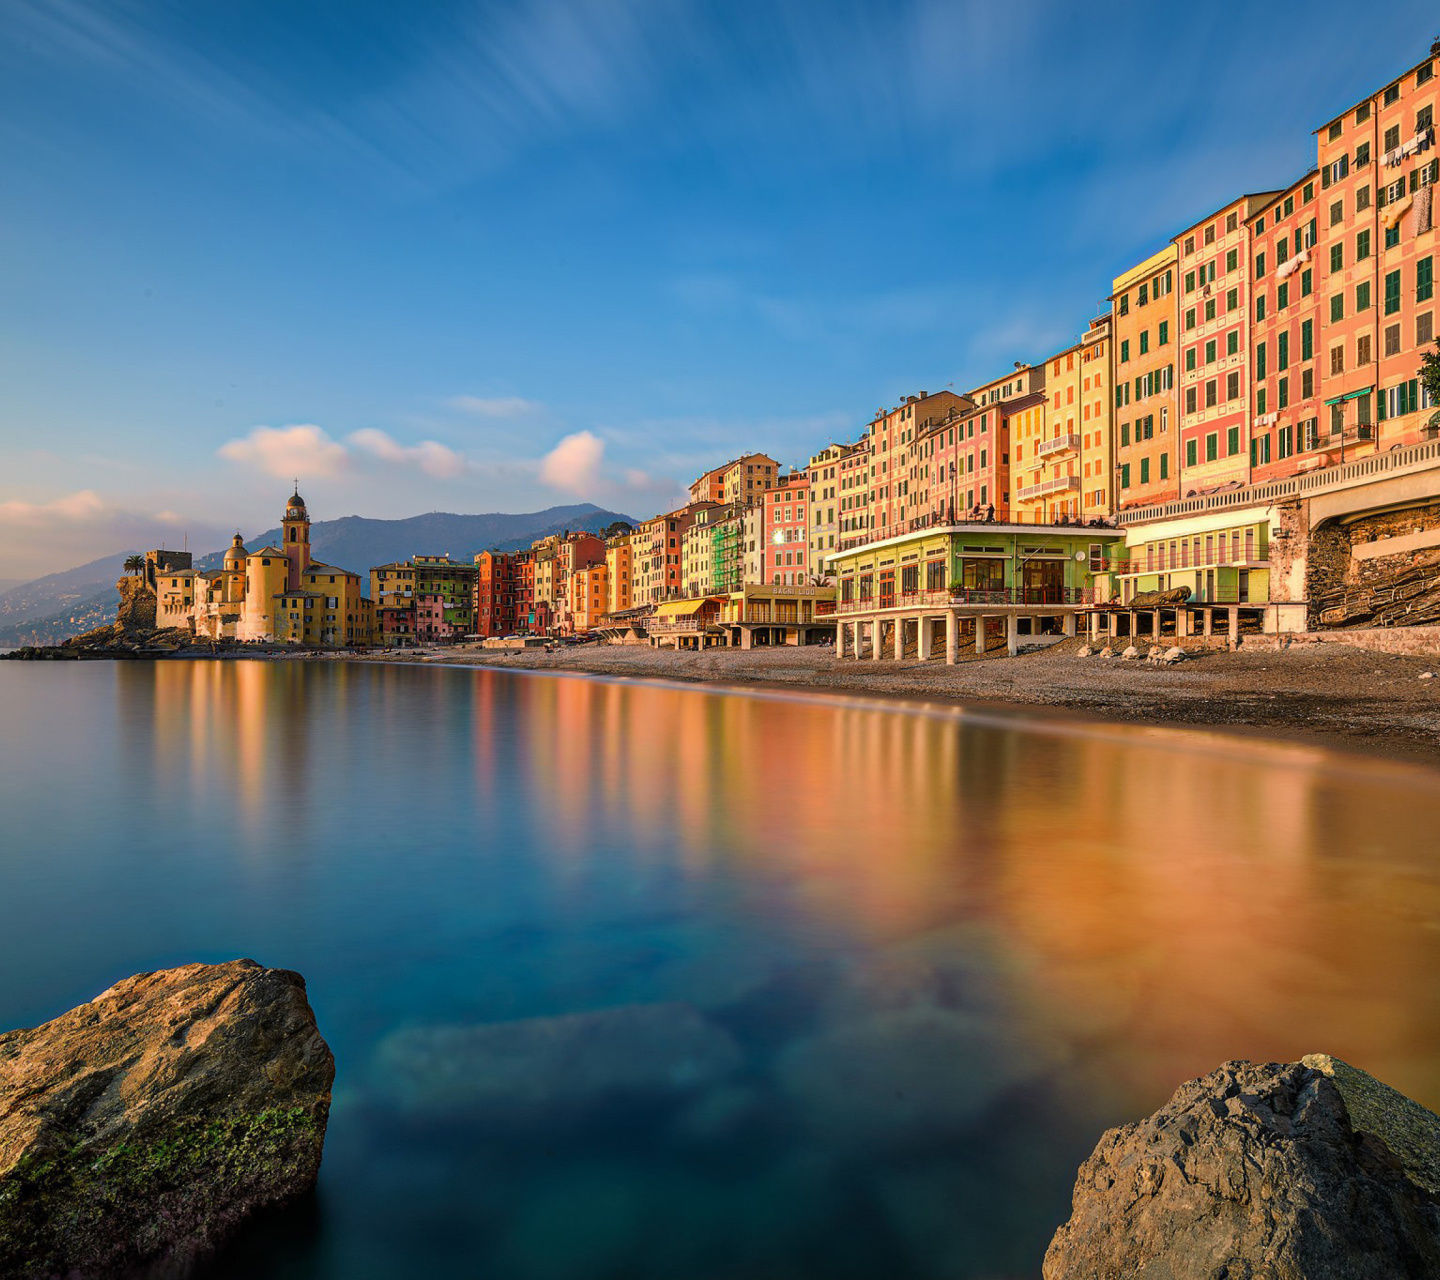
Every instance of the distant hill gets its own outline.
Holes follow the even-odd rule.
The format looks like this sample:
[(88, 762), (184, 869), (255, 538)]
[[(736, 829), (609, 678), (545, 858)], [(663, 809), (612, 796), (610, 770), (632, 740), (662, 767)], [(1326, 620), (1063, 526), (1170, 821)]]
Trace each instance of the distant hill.
[[(529, 513), (493, 513), (473, 515), (434, 513), (398, 520), (381, 520), (352, 516), (311, 524), (312, 553), (317, 559), (360, 573), (367, 583), (369, 567), (419, 554), (448, 554), (458, 560), (469, 560), (477, 550), (520, 550), (539, 538), (567, 531), (597, 531), (618, 520), (634, 523), (630, 517), (588, 504), (575, 504)], [(115, 583), (131, 550), (26, 583), (0, 594), (0, 647), (54, 643), (114, 621), (117, 601)], [(281, 532), (278, 526), (246, 541), (247, 550), (281, 542)], [(215, 551), (196, 558), (197, 569), (219, 568), (224, 551)]]

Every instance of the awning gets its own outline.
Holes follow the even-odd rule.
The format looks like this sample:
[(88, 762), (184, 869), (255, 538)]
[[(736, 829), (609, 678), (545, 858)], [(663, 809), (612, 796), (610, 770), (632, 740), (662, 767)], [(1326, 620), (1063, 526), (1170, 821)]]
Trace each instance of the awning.
[(656, 610), (656, 617), (674, 617), (691, 616), (712, 602), (708, 597), (694, 600), (683, 600), (666, 602), (659, 605)]
[(1371, 395), (1374, 391), (1374, 387), (1368, 387), (1359, 390), (1353, 391), (1344, 395), (1327, 400), (1324, 402), (1327, 406), (1333, 405), (1361, 397)]
[(1409, 209), (1413, 202), (1413, 195), (1407, 195), (1387, 210), (1383, 223), (1387, 230), (1392, 228)]

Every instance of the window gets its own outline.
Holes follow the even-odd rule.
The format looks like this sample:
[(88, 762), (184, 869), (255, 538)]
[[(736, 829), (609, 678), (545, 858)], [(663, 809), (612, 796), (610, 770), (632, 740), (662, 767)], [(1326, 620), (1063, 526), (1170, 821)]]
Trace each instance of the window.
[(1215, 339), (1206, 340), (1204, 351), (1204, 363), (1209, 364), (1214, 363), (1217, 358), (1217, 344)]
[(1205, 441), (1206, 461), (1208, 462), (1217, 460), (1219, 455), (1218, 449), (1219, 437), (1217, 432), (1211, 432), (1206, 435)]
[(1215, 320), (1216, 316), (1216, 304), (1215, 300), (1211, 299), (1205, 302), (1204, 311), (1205, 320), (1208, 322)]
[(1276, 368), (1283, 371), (1289, 367), (1289, 344), (1290, 334), (1282, 331), (1277, 337), (1277, 355)]
[(1215, 224), (1210, 224), (1204, 230), (1204, 244), (1209, 245), (1214, 243), (1216, 236), (1216, 231)]
[(1370, 104), (1367, 102), (1357, 108), (1355, 114), (1355, 122), (1357, 125), (1365, 122), (1370, 118), (1371, 111)]
[(1332, 273), (1341, 271), (1343, 268), (1343, 243), (1337, 243), (1331, 247), (1330, 256), (1330, 270)]
[(1400, 91), (1398, 83), (1386, 88), (1383, 95), (1382, 102), (1382, 106), (1389, 106), (1394, 104), (1398, 100)]
[(1263, 385), (1256, 390), (1255, 411), (1258, 416), (1264, 416), (1267, 411), (1267, 390)]
[(1149, 349), (1149, 330), (1143, 330), (1139, 337), (1139, 354), (1143, 355), (1148, 353)]
[(1301, 297), (1309, 296), (1313, 291), (1313, 271), (1307, 267), (1301, 274)]
[(1227, 455), (1232, 456), (1236, 454), (1240, 451), (1240, 432), (1238, 426), (1231, 426), (1227, 432)]
[(1357, 147), (1355, 155), (1354, 166), (1357, 170), (1368, 165), (1370, 158), (1370, 142), (1361, 142)]
[(1218, 402), (1218, 384), (1217, 380), (1211, 379), (1205, 383), (1205, 403), (1207, 408), (1214, 407)]
[(1120, 358), (1122, 363), (1130, 361), (1130, 344), (1128, 339), (1121, 341), (1120, 348)]
[(1398, 222), (1384, 230), (1384, 246), (1388, 249), (1396, 247), (1400, 242), (1400, 225)]
[(1255, 360), (1255, 375), (1258, 380), (1267, 377), (1267, 368), (1266, 361), (1267, 353), (1266, 344), (1262, 341), (1256, 345)]
[(1238, 250), (1232, 249), (1226, 253), (1226, 265), (1225, 270), (1227, 274), (1238, 270)]
[(1401, 303), (1401, 273), (1398, 269), (1387, 274), (1385, 280), (1384, 314), (1389, 315), (1399, 311)]
[(1301, 389), (1302, 399), (1308, 399), (1314, 396), (1314, 368), (1305, 368), (1301, 374), (1302, 384)]
[(1266, 309), (1266, 297), (1262, 292), (1256, 295), (1254, 302), (1255, 318), (1258, 321), (1265, 319)]
[(1186, 413), (1192, 414), (1197, 411), (1197, 395), (1196, 388), (1192, 386), (1186, 389)]
[(1255, 268), (1254, 273), (1256, 278), (1263, 277), (1266, 269), (1265, 264), (1267, 259), (1263, 251), (1255, 256)]
[(1288, 407), (1289, 401), (1289, 385), (1288, 378), (1279, 378), (1277, 386), (1277, 410), (1282, 410)]
[(1416, 317), (1416, 346), (1427, 346), (1433, 339), (1433, 312), (1426, 312)]
[(1384, 332), (1384, 356), (1389, 357), (1399, 355), (1401, 347), (1401, 337), (1400, 324), (1387, 326)]
[(1129, 314), (1129, 294), (1121, 294), (1119, 300), (1119, 315), (1124, 316)]
[(1146, 306), (1148, 302), (1148, 282), (1145, 282), (1140, 285), (1138, 293), (1138, 306)]
[(1344, 316), (1344, 294), (1333, 295), (1330, 301), (1330, 321), (1333, 323), (1342, 320)]
[(1400, 126), (1397, 124), (1386, 129), (1383, 136), (1383, 147), (1386, 152), (1392, 151), (1400, 145)]
[(1122, 447), (1128, 447), (1130, 443), (1130, 424), (1127, 422), (1121, 424), (1120, 433), (1120, 443)]
[(1232, 372), (1227, 375), (1227, 382), (1226, 397), (1227, 401), (1233, 401), (1239, 399), (1240, 395), (1240, 376), (1238, 372)]
[(1196, 368), (1196, 348), (1192, 346), (1186, 349), (1185, 356), (1185, 368), (1187, 372), (1193, 372)]
[(1283, 216), (1288, 218), (1294, 211), (1294, 197), (1290, 196), (1285, 199), (1283, 206)]
[(1186, 331), (1193, 330), (1196, 326), (1196, 312), (1194, 308), (1190, 308), (1185, 313), (1184, 322)]
[(1157, 345), (1161, 346), (1168, 345), (1169, 337), (1168, 321), (1161, 321), (1158, 326)]
[(1234, 355), (1238, 354), (1239, 337), (1239, 330), (1232, 330), (1227, 334), (1226, 345), (1226, 351), (1227, 355)]
[(1186, 442), (1186, 463), (1187, 467), (1193, 467), (1197, 465), (1197, 440), (1191, 439)]
[(1341, 136), (1343, 128), (1343, 122), (1337, 121), (1330, 125), (1328, 132), (1328, 141), (1337, 141)]
[(1130, 489), (1130, 463), (1122, 464), (1120, 469), (1121, 475), (1121, 489)]
[(1433, 126), (1433, 104), (1428, 104), (1417, 111), (1415, 132), (1419, 134), (1424, 133)]
[(1368, 280), (1357, 284), (1355, 292), (1355, 308), (1358, 313), (1368, 310), (1371, 304), (1371, 285)]
[(1195, 271), (1190, 271), (1185, 274), (1184, 281), (1184, 292), (1189, 293), (1193, 292), (1195, 288)]
[(1433, 257), (1427, 257), (1416, 262), (1416, 301), (1429, 301), (1433, 296)]
[(1305, 320), (1301, 326), (1301, 360), (1306, 361), (1313, 358), (1313, 320)]
[(1276, 298), (1277, 309), (1283, 310), (1288, 306), (1289, 298), (1289, 280), (1278, 286)]
[(1417, 70), (1415, 83), (1417, 87), (1429, 81), (1433, 75), (1433, 63), (1426, 63)]
[(1330, 374), (1334, 376), (1344, 372), (1344, 348), (1342, 344), (1332, 348), (1330, 354)]
[(1372, 337), (1368, 334), (1364, 334), (1357, 337), (1356, 352), (1356, 367), (1368, 365), (1371, 361), (1372, 351)]
[(1192, 235), (1185, 238), (1183, 246), (1183, 251), (1186, 256), (1192, 255), (1195, 251), (1195, 237)]
[(1141, 484), (1147, 484), (1150, 480), (1150, 459), (1147, 457), (1141, 459), (1140, 466), (1140, 480)]
[(1238, 309), (1238, 289), (1232, 288), (1226, 293), (1226, 310), (1232, 312)]
[(1356, 241), (1355, 259), (1357, 263), (1370, 257), (1371, 233), (1368, 229), (1357, 232)]

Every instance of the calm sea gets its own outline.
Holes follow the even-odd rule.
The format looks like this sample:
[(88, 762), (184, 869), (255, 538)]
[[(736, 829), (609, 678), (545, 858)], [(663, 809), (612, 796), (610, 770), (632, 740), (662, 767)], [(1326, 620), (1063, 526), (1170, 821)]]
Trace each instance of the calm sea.
[(0, 1027), (37, 1024), (138, 970), (242, 956), (301, 971), (339, 1071), (318, 1200), (249, 1231), (220, 1268), (224, 1276), (537, 1280), (1033, 1277), (1078, 1166), (1104, 1127), (1150, 1112), (1183, 1080), (1230, 1058), (1287, 1059), (1322, 1049), (1364, 1066), (1433, 1107), (1440, 1098), (1440, 774), (1289, 745), (920, 707), (435, 667), (245, 662), (0, 665)]

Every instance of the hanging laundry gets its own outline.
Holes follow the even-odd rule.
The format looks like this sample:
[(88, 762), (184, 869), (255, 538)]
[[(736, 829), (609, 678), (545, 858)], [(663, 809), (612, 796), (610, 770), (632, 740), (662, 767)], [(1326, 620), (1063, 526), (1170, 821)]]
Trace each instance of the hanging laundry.
[(1433, 185), (1427, 184), (1418, 189), (1415, 196), (1414, 205), (1415, 216), (1413, 220), (1415, 235), (1431, 230), (1432, 226), (1433, 198)]

